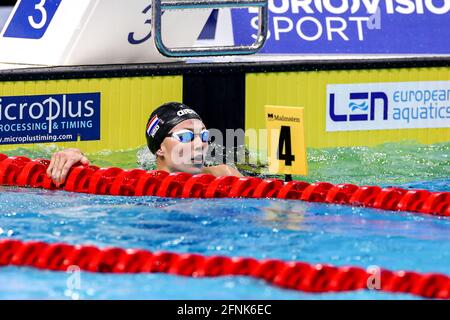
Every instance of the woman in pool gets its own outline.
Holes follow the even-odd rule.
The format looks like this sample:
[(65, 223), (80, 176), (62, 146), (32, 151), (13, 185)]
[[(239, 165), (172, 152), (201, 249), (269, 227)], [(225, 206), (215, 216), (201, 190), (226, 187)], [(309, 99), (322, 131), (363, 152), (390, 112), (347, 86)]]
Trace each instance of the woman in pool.
[[(193, 174), (203, 173), (207, 173), (217, 176), (242, 176), (238, 170), (234, 168), (224, 164), (216, 166), (204, 167), (204, 161), (208, 147), (209, 133), (198, 114), (192, 109), (181, 103), (171, 102), (163, 105), (159, 107), (151, 114), (147, 124), (146, 131), (147, 145), (150, 150), (156, 157), (157, 170), (164, 170), (168, 172), (185, 172)], [(88, 158), (78, 149), (71, 148), (53, 154), (47, 173), (53, 180), (56, 184), (60, 185), (64, 182), (71, 167), (79, 163), (87, 165), (89, 162)]]

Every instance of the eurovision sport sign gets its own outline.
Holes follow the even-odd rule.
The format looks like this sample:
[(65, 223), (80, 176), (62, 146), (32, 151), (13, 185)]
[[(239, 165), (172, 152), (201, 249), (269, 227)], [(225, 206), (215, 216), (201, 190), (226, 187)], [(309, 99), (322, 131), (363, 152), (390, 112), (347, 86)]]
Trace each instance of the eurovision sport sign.
[[(269, 0), (269, 38), (261, 52), (266, 53), (344, 54), (450, 54), (450, 1), (446, 0)], [(236, 44), (247, 44), (253, 42), (256, 36), (258, 25), (257, 12), (253, 9), (235, 9), (232, 14), (234, 34)]]

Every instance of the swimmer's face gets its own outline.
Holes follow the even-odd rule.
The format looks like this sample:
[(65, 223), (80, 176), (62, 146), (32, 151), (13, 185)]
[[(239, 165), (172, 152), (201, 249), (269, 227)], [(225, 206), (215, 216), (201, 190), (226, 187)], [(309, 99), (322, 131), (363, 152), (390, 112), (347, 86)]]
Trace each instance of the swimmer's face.
[(171, 172), (185, 172), (193, 174), (197, 174), (202, 171), (205, 157), (207, 152), (208, 142), (204, 142), (201, 140), (200, 133), (206, 128), (202, 121), (197, 119), (190, 119), (181, 122), (172, 129), (169, 134), (180, 132), (185, 132), (185, 130), (189, 130), (195, 134), (194, 140), (187, 142), (180, 142), (179, 139), (170, 136), (165, 138), (156, 154), (164, 163)]

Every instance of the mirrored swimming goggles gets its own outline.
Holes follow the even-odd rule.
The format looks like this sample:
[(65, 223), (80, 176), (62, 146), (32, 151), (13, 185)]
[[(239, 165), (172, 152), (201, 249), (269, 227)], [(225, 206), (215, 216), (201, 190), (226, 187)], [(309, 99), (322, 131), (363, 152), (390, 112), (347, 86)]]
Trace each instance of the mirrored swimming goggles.
[(185, 143), (192, 142), (195, 138), (197, 134), (200, 138), (202, 142), (208, 142), (209, 140), (209, 130), (205, 129), (203, 130), (199, 133), (195, 134), (194, 132), (190, 130), (185, 129), (183, 130), (182, 130), (171, 133), (168, 134), (167, 137), (172, 137), (183, 143)]

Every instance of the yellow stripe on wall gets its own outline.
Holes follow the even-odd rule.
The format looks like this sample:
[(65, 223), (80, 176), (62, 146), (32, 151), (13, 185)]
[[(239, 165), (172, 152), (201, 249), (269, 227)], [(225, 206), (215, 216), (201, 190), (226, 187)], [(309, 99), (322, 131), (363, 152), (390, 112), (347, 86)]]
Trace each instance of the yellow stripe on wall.
[(291, 72), (281, 73), (258, 73), (246, 75), (246, 99), (245, 122), (246, 129), (260, 129), (265, 127), (264, 105), (296, 106), (305, 108), (305, 117), (306, 143), (307, 147), (321, 148), (326, 147), (349, 146), (371, 146), (387, 142), (394, 142), (404, 140), (414, 140), (418, 142), (427, 144), (450, 141), (450, 128), (422, 129), (380, 130), (337, 132), (326, 132), (326, 105), (327, 97), (326, 88), (327, 84), (345, 84), (393, 82), (432, 81), (443, 81), (450, 80), (450, 68), (422, 68), (388, 69), (328, 71)]
[[(145, 127), (150, 113), (158, 106), (165, 102), (182, 100), (182, 76), (166, 76), (160, 77), (111, 78), (97, 79), (35, 81), (0, 82), (0, 96), (13, 96), (99, 92), (101, 93), (101, 141), (81, 141), (55, 144), (60, 147), (70, 147), (79, 148), (86, 152), (95, 152), (103, 150), (121, 150), (133, 148), (146, 144), (145, 135)], [(0, 145), (0, 151), (15, 149), (20, 147), (33, 148), (33, 144), (16, 145)]]

